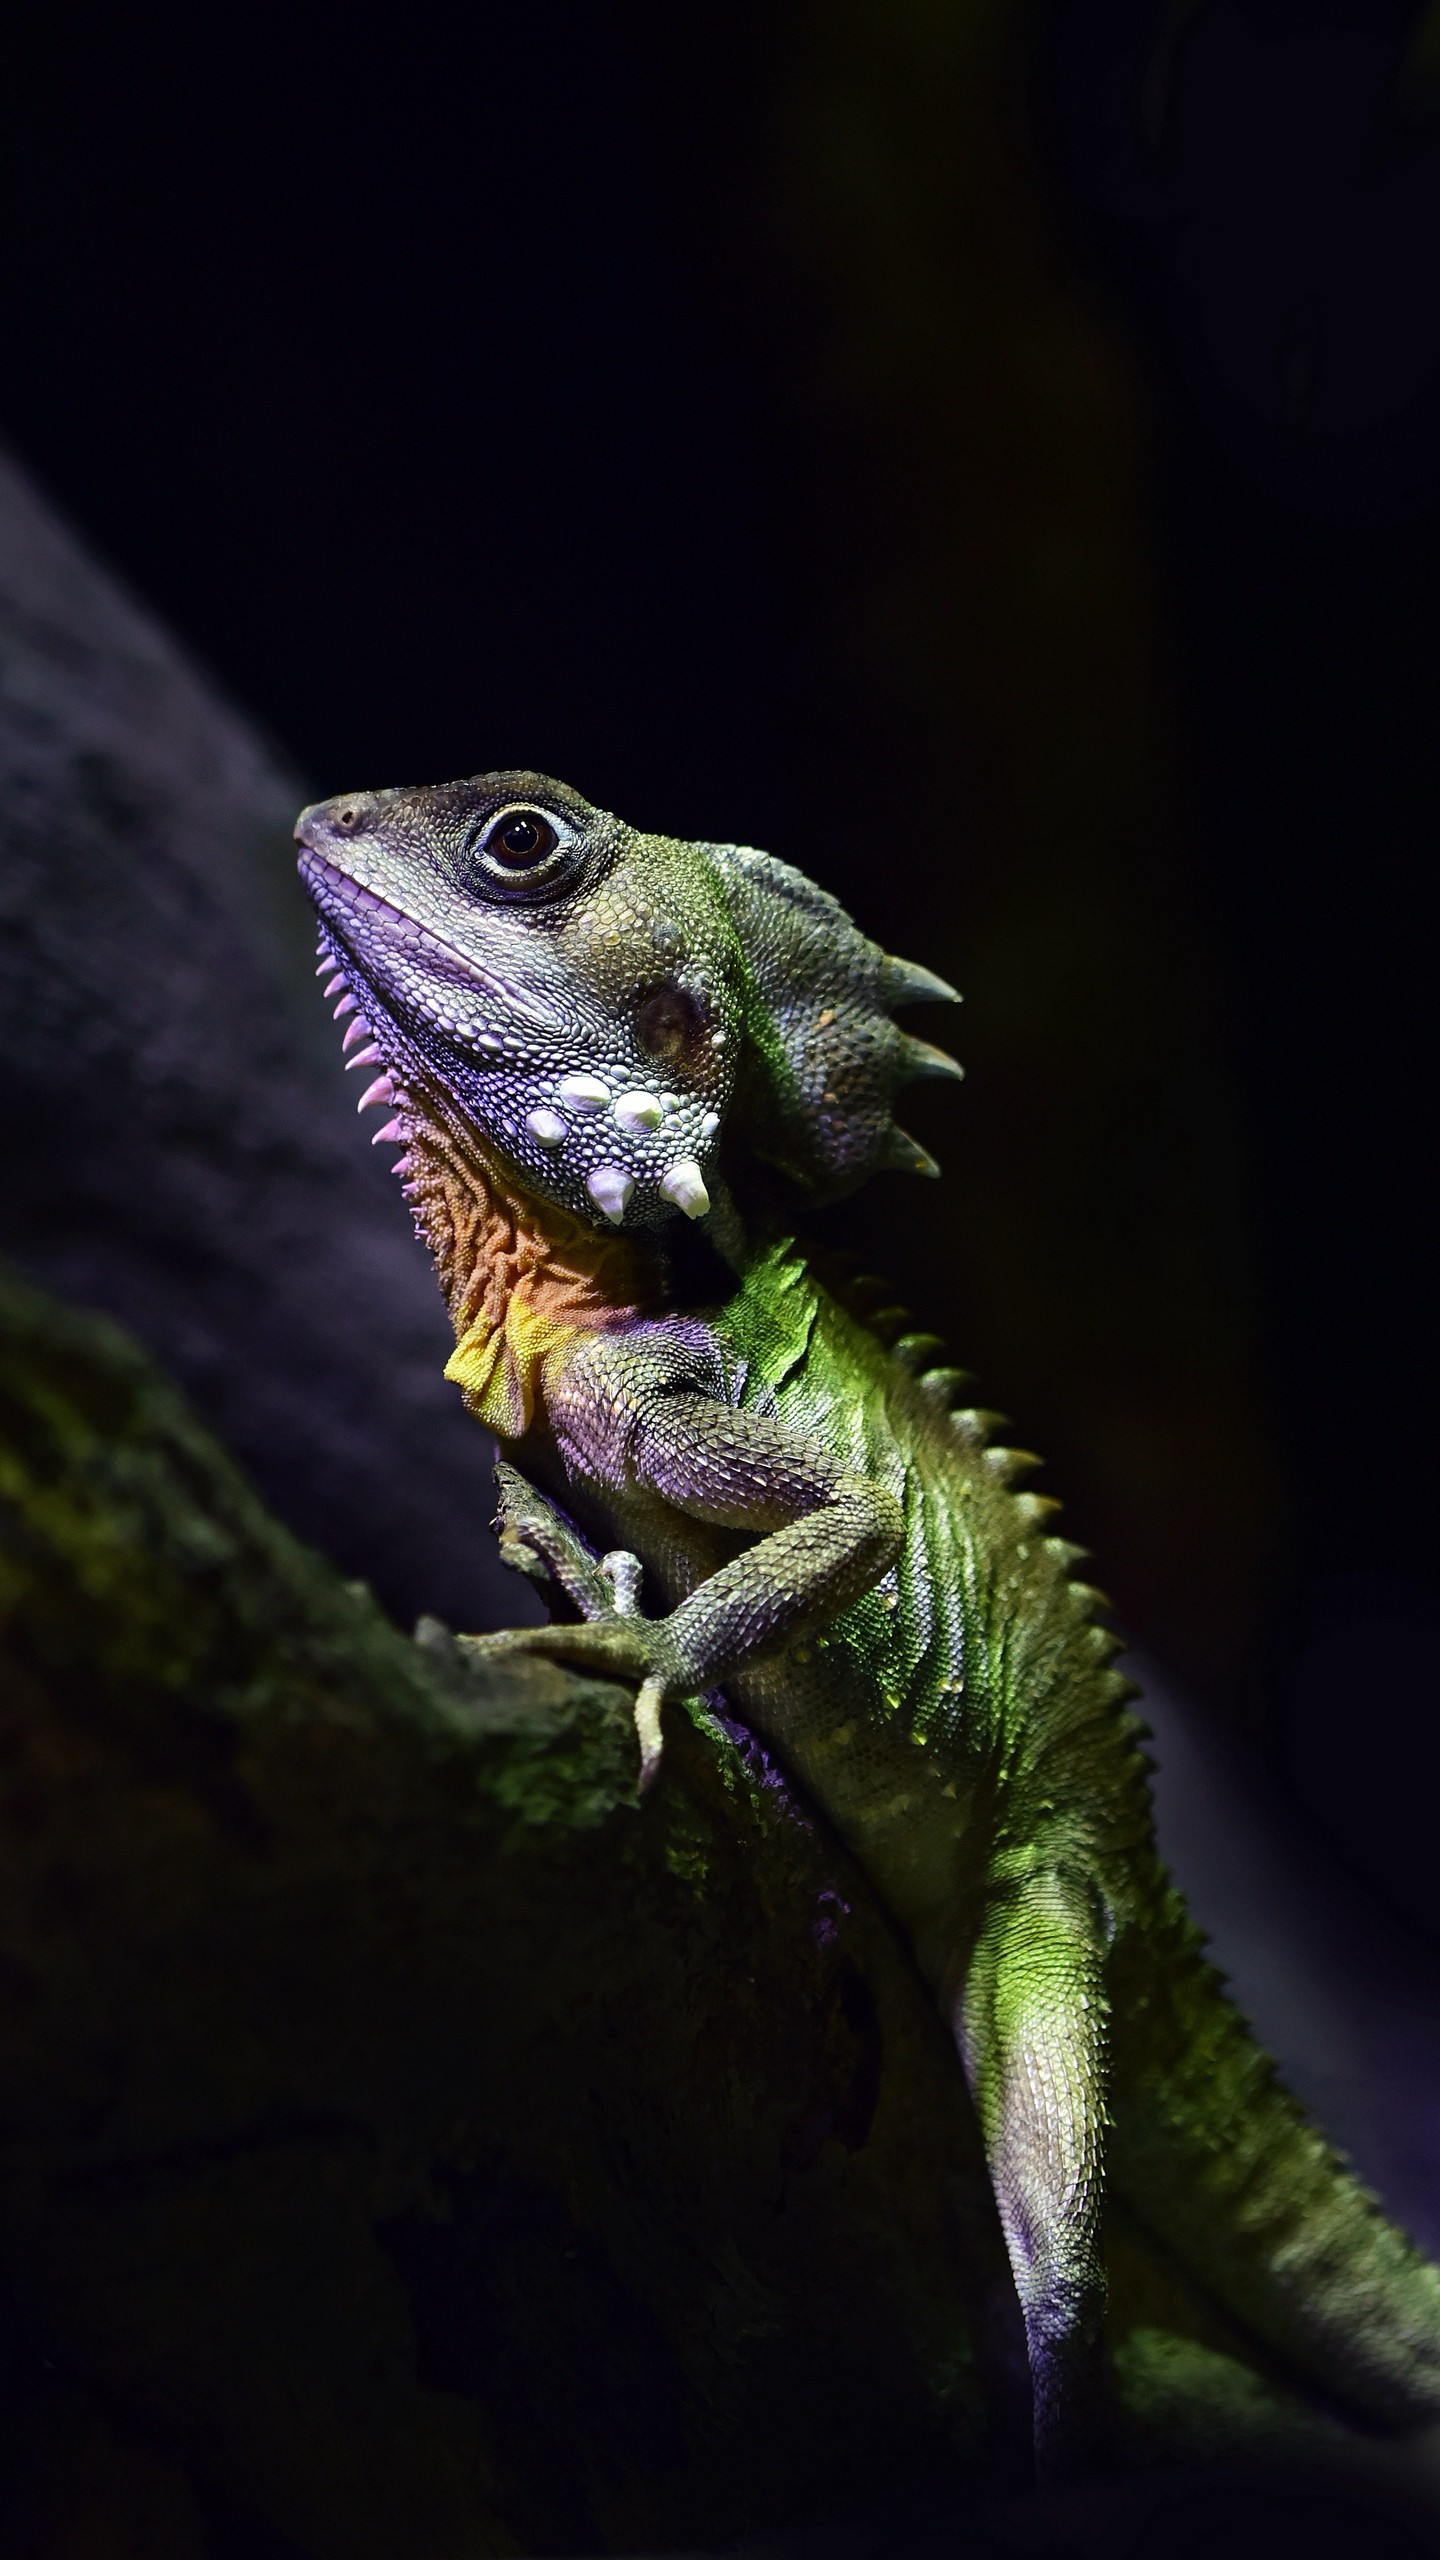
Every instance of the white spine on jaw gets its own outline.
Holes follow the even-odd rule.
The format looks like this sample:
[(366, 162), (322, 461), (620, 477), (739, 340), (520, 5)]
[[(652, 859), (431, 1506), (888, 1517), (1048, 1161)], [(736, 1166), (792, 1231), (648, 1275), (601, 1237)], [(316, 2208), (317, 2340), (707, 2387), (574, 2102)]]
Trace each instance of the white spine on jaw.
[(632, 1179), (619, 1167), (612, 1164), (603, 1164), (594, 1168), (587, 1176), (586, 1187), (590, 1197), (612, 1223), (621, 1224), (634, 1187)]
[(558, 1113), (543, 1107), (529, 1112), (525, 1126), (537, 1143), (547, 1148), (560, 1146), (568, 1134), (568, 1126)]
[(709, 1196), (698, 1164), (691, 1158), (676, 1160), (661, 1179), (657, 1187), (661, 1197), (681, 1209), (687, 1217), (694, 1219), (705, 1215), (710, 1206)]

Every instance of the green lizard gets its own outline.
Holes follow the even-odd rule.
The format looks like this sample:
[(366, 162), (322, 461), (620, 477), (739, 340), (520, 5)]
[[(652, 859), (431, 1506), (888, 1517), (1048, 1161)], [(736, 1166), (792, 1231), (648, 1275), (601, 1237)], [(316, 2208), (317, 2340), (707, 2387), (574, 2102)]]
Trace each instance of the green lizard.
[(634, 1683), (645, 1782), (661, 1753), (660, 1708), (716, 1686), (821, 1807), (903, 1928), (954, 2032), (974, 2096), (1028, 2340), (1038, 2468), (1051, 2477), (1092, 2457), (1104, 2434), (1102, 2207), (1105, 2180), (1243, 2322), (1298, 2370), (1373, 2421), (1412, 2424), (1440, 2412), (1440, 2274), (1391, 2226), (1302, 2115), (1229, 2003), (1158, 1860), (1138, 1726), (1073, 1548), (1046, 1531), (1052, 1503), (1014, 1488), (1022, 1456), (994, 1445), (933, 1340), (863, 1323), (823, 1281), (791, 1230), (796, 1206), (844, 1195), (882, 1165), (936, 1169), (890, 1116), (897, 1083), (959, 1068), (894, 1025), (894, 1009), (953, 994), (928, 972), (887, 957), (804, 875), (754, 850), (643, 835), (538, 774), (505, 771), (445, 786), (340, 796), (306, 810), (297, 826), (301, 870), (321, 920), (320, 961), (352, 1061), (376, 1070), (361, 1105), (377, 1104), (458, 1336), (448, 1373), (517, 1464), (502, 1470), (505, 1550), (567, 1593), (582, 1619), (471, 1642), (539, 1650)]

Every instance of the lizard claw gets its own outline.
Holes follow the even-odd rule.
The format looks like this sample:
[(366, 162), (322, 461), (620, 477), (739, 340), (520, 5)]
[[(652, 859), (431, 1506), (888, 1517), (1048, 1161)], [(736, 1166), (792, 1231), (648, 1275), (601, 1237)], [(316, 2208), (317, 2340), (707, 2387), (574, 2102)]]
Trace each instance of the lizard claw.
[(613, 1611), (617, 1616), (630, 1617), (639, 1616), (639, 1594), (643, 1570), (639, 1557), (626, 1550), (613, 1550), (602, 1559), (599, 1568), (613, 1592)]
[(501, 1460), (494, 1470), (499, 1502), (495, 1525), (502, 1561), (531, 1580), (552, 1603), (558, 1594), (586, 1619), (609, 1613), (617, 1604), (614, 1586), (605, 1569), (553, 1503), (512, 1466)]
[(660, 1682), (652, 1677), (642, 1683), (636, 1695), (633, 1711), (640, 1751), (638, 1790), (642, 1796), (648, 1792), (660, 1767), (663, 1745), (660, 1713), (662, 1690)]

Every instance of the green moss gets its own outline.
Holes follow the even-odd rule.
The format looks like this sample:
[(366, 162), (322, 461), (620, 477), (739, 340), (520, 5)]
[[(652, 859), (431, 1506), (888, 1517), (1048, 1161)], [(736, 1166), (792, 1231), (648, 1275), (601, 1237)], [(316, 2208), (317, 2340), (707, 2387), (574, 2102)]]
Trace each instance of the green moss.
[[(948, 2466), (958, 2501), (991, 2424), (983, 2350), (1008, 2279), (976, 2130), (954, 2048), (897, 1936), (822, 1825), (703, 1708), (667, 1714), (664, 1767), (641, 1804), (630, 1696), (534, 1660), (469, 1657), (451, 1638), (417, 1646), (278, 1526), (164, 1380), (112, 1329), (0, 1279), (0, 2277), (14, 2306), (24, 2375), (56, 2374), (102, 2421), (93, 2466), (182, 2520), (152, 2560), (192, 2560), (196, 2493), (310, 2560), (457, 2560), (502, 2549), (693, 2546), (827, 2511)], [(1223, 2352), (1138, 2231), (1129, 2236), (1120, 2368), (1135, 2460), (1170, 2442), (1230, 2445), (1300, 2404)], [(6, 2460), (17, 2498), (35, 2488), (16, 2437)]]
[(1237, 2358), (1165, 2330), (1137, 2326), (1114, 2349), (1114, 2365), (1131, 2450), (1147, 2460), (1218, 2462), (1339, 2450), (1348, 2442), (1345, 2430)]

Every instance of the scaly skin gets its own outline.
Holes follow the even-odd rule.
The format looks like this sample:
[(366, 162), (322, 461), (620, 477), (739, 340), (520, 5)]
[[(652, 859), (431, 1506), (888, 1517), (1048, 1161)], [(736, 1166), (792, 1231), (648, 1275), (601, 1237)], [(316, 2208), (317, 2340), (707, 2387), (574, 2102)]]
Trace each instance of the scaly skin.
[(1106, 2179), (1236, 2315), (1322, 2387), (1382, 2424), (1414, 2423), (1440, 2411), (1440, 2276), (1384, 2218), (1298, 2111), (1227, 1999), (1157, 1858), (1139, 1726), (1069, 1546), (1044, 1531), (1052, 1504), (1012, 1489), (1027, 1461), (986, 1444), (987, 1417), (957, 1405), (962, 1373), (928, 1366), (938, 1345), (847, 1309), (789, 1234), (791, 1204), (841, 1194), (883, 1163), (934, 1169), (889, 1117), (895, 1084), (954, 1064), (895, 1030), (892, 1008), (951, 991), (878, 952), (823, 893), (763, 855), (639, 835), (545, 778), (514, 772), (428, 790), (345, 796), (305, 812), (296, 833), (350, 1047), (367, 1066), (457, 1329), (450, 1374), (504, 1445), (502, 1529), (511, 1558), (562, 1586), (584, 1621), (473, 1642), (542, 1650), (634, 1681), (645, 1779), (659, 1762), (661, 1705), (717, 1684), (825, 1812), (903, 1928), (952, 2025), (974, 2095), (1030, 2348), (1038, 2467), (1051, 2478), (1095, 2459), (1105, 2443), (1101, 2206)]

